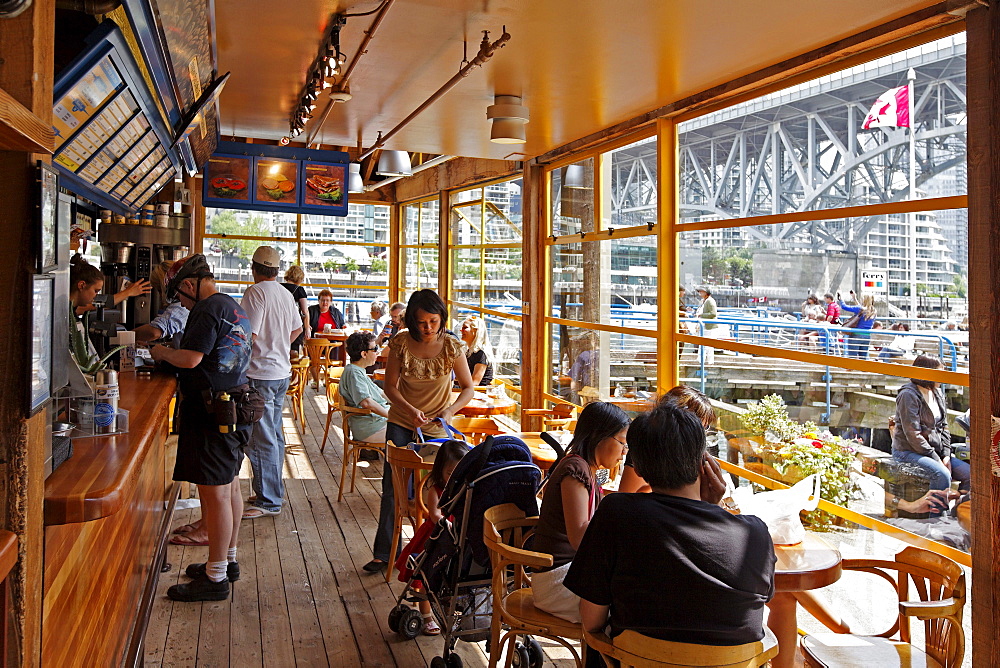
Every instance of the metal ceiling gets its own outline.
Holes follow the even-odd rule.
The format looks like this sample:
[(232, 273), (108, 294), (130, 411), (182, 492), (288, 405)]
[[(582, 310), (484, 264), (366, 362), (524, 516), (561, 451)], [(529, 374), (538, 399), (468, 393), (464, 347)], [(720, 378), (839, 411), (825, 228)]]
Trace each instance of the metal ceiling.
[[(611, 3), (594, 0), (396, 0), (351, 78), (352, 101), (335, 106), (318, 138), (323, 144), (370, 147), (380, 131), (387, 132), (460, 69), (465, 39), (471, 59), (486, 29), (494, 40), (505, 26), (512, 39), (484, 68), (476, 70), (399, 133), (384, 148), (485, 158), (502, 158), (517, 150), (531, 157), (670, 102), (931, 5), (936, 0), (836, 0), (620, 0)], [(221, 99), (221, 134), (276, 140), (288, 133), (288, 120), (332, 12), (358, 13), (375, 9), (380, 2), (301, 0), (288, 4), (251, 0), (215, 0), (219, 72), (233, 72)], [(524, 146), (490, 144), (486, 109), (495, 94), (521, 95), (531, 114)], [(341, 34), (341, 46), (350, 60), (373, 17), (349, 18)]]

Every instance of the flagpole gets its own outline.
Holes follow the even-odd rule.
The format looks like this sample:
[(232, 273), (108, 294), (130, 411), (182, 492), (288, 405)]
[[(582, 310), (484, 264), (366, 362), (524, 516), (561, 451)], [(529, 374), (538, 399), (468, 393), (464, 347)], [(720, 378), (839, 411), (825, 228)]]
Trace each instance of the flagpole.
[[(910, 68), (907, 73), (908, 85), (907, 97), (908, 101), (909, 141), (909, 193), (911, 201), (915, 201), (917, 197), (916, 186), (916, 164), (915, 131), (916, 125), (914, 116), (915, 98), (915, 68)], [(917, 317), (917, 300), (916, 243), (916, 213), (912, 212), (908, 214), (909, 220), (909, 233), (908, 237), (910, 272), (910, 310), (912, 319)]]

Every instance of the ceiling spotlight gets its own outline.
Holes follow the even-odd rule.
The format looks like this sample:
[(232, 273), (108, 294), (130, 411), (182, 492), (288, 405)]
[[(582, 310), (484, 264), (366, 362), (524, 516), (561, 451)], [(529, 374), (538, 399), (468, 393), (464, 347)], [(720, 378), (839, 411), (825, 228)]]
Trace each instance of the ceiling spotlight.
[(522, 100), (520, 96), (502, 95), (495, 95), (495, 103), (487, 108), (487, 118), (492, 120), (491, 141), (497, 143), (522, 143), (526, 142), (525, 125), (529, 119), (528, 109), (521, 105)]
[(380, 157), (377, 170), (377, 174), (384, 176), (411, 176), (412, 170), (409, 155), (406, 151), (390, 150), (383, 150)]
[(290, 137), (286, 136), (284, 136), (279, 139), (279, 145), (282, 146), (288, 146), (290, 142)]
[(364, 182), (361, 173), (361, 164), (359, 163), (353, 162), (349, 164), (348, 189), (348, 193), (364, 193)]

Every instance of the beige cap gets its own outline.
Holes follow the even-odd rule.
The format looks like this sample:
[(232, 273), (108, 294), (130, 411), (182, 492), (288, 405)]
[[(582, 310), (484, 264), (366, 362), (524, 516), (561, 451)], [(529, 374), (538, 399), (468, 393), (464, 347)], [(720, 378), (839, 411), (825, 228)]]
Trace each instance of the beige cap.
[(268, 246), (259, 246), (252, 257), (252, 261), (266, 267), (273, 268), (279, 268), (280, 262), (280, 256), (276, 248)]

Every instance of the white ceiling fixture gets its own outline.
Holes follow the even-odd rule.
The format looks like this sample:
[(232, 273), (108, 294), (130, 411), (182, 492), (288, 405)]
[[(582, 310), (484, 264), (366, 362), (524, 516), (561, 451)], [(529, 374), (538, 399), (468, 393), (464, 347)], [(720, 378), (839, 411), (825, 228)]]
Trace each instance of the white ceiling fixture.
[(487, 118), (492, 121), (490, 142), (506, 144), (522, 143), (526, 141), (525, 125), (529, 119), (528, 109), (522, 105), (522, 97), (510, 95), (495, 95), (495, 103), (487, 108)]
[(376, 173), (382, 176), (408, 176), (412, 174), (411, 164), (409, 155), (406, 151), (394, 150), (383, 150), (380, 156)]
[(365, 189), (363, 178), (361, 174), (361, 164), (356, 162), (349, 163), (348, 190), (349, 193), (363, 193)]

